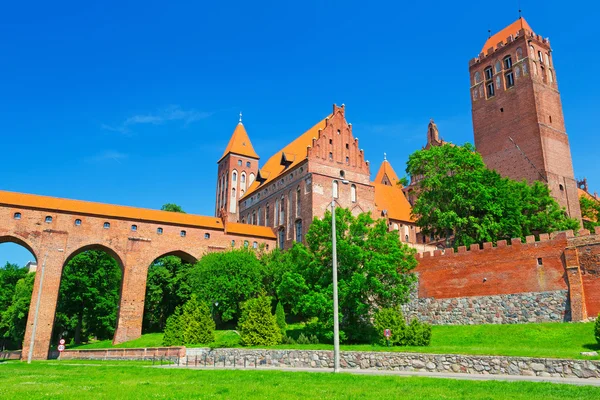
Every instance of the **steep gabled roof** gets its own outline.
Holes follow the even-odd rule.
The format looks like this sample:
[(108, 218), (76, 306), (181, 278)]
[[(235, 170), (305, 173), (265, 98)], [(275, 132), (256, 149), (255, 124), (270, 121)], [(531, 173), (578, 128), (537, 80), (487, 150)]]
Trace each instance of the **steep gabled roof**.
[(488, 38), (483, 47), (481, 52), (485, 54), (489, 48), (495, 48), (499, 42), (505, 42), (507, 38), (511, 35), (515, 36), (522, 29), (533, 31), (529, 25), (524, 18), (520, 17), (520, 18), (497, 33)]
[(330, 115), (319, 122), (275, 154), (260, 168), (259, 174), (260, 182), (257, 178), (248, 189), (243, 198), (249, 197), (257, 188), (274, 180), (287, 170), (291, 169), (307, 158), (307, 148), (312, 145), (313, 138), (317, 138), (319, 129), (324, 129), (326, 125), (326, 120), (332, 116)]
[(259, 159), (259, 157), (255, 151), (253, 147), (249, 137), (245, 129), (243, 124), (239, 122), (235, 129), (227, 146), (222, 156), (219, 160), (219, 163), (227, 154), (231, 153), (252, 158)]
[(396, 186), (399, 179), (397, 175), (393, 169), (390, 163), (385, 159), (384, 159), (376, 176), (374, 182), (378, 184), (383, 184), (383, 179), (387, 176), (388, 181), (390, 182), (392, 186)]
[(379, 214), (385, 210), (387, 213), (387, 217), (393, 220), (411, 222), (415, 222), (411, 214), (411, 207), (402, 190), (402, 189), (397, 186), (390, 186), (378, 183), (379, 182), (372, 182), (375, 189), (375, 204)]

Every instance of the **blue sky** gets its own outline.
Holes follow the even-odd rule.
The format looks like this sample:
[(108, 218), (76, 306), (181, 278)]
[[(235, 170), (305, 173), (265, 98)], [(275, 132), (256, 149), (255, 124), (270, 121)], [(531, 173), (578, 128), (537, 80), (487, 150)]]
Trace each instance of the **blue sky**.
[[(0, 178), (0, 189), (151, 208), (170, 202), (178, 203), (189, 213), (213, 215), (216, 165), (242, 111), (244, 123), (255, 148), (264, 161), (292, 139), (328, 114), (333, 103), (346, 103), (346, 114), (375, 174), (385, 152), (398, 173), (403, 173), (408, 155), (424, 144), (427, 122), (434, 117), (443, 138), (456, 143), (473, 142), (469, 92), (468, 60), (478, 54), (490, 30), (496, 32), (517, 19), (518, 1), (484, 4), (478, 1), (376, 2), (307, 0), (302, 2), (178, 2), (101, 2), (97, 5), (78, 2), (12, 2), (4, 4), (0, 16), (0, 91), (0, 150), (4, 164)], [(600, 142), (592, 117), (598, 113), (600, 80), (589, 78), (600, 61), (600, 53), (590, 45), (596, 40), (598, 5), (592, 2), (574, 7), (570, 2), (547, 0), (541, 8), (539, 2), (520, 0), (523, 14), (535, 32), (551, 39), (555, 65), (577, 177), (587, 177), (592, 190), (600, 190), (600, 177), (596, 157)], [(32, 256), (15, 245), (0, 244), (0, 264), (9, 261), (23, 264)]]

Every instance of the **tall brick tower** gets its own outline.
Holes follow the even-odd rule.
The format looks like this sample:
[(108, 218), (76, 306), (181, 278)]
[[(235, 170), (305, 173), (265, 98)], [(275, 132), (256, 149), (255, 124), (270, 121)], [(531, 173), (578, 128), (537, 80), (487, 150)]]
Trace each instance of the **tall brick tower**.
[(476, 148), (489, 168), (494, 169), (502, 175), (518, 180), (526, 179), (529, 183), (538, 180), (548, 185), (552, 195), (571, 217), (581, 220), (581, 215), (568, 138), (566, 132), (549, 39), (536, 35), (524, 19), (520, 18), (488, 39), (478, 57), (470, 61), (469, 68), (471, 85), (472, 115)]
[(245, 193), (255, 179), (258, 171), (258, 165), (259, 157), (254, 149), (242, 122), (242, 113), (238, 123), (222, 156), (218, 162), (218, 171), (216, 191), (216, 199), (215, 216), (220, 216), (221, 210), (225, 210), (228, 221), (238, 222), (238, 210), (239, 206), (238, 201)]

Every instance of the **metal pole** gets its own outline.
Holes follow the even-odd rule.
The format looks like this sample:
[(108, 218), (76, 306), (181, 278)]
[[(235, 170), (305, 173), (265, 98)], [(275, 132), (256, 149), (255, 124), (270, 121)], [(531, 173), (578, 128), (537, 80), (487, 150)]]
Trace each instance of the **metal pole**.
[(332, 211), (332, 258), (333, 280), (333, 289), (334, 335), (334, 372), (339, 372), (340, 359), (339, 338), (339, 322), (338, 299), (337, 267), (336, 230), (336, 225), (335, 202), (333, 186), (337, 183), (334, 181), (332, 184), (332, 201), (331, 205)]
[(44, 278), (45, 266), (48, 254), (48, 252), (46, 252), (42, 265), (40, 278), (40, 282), (38, 287), (38, 291), (36, 303), (36, 309), (35, 309), (33, 325), (30, 339), (28, 357), (27, 363), (30, 364), (32, 360), (37, 326), (39, 310), (41, 300), (41, 296)]

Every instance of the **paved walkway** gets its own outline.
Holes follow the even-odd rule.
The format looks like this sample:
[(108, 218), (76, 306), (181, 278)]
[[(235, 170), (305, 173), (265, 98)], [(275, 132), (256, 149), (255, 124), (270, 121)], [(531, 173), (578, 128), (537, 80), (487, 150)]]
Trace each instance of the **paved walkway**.
[[(591, 379), (569, 378), (532, 376), (510, 375), (494, 375), (449, 373), (418, 371), (400, 371), (374, 370), (342, 369), (340, 373), (346, 373), (360, 375), (379, 375), (402, 376), (411, 376), (450, 379), (464, 380), (487, 381), (516, 381), (545, 382), (586, 386), (595, 386), (600, 387), (600, 379), (590, 378)], [(207, 370), (245, 370), (254, 371), (261, 370), (274, 371), (299, 372), (333, 373), (333, 369), (329, 368), (313, 368), (259, 367), (255, 368), (251, 367), (244, 368), (240, 367), (235, 368), (231, 367), (204, 367), (169, 365), (157, 366), (159, 368), (177, 368)]]

